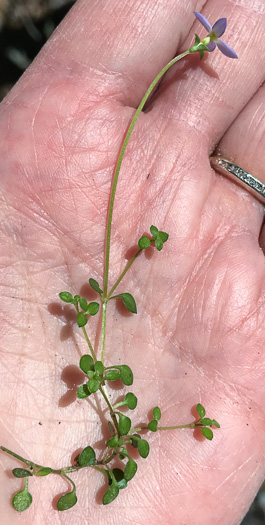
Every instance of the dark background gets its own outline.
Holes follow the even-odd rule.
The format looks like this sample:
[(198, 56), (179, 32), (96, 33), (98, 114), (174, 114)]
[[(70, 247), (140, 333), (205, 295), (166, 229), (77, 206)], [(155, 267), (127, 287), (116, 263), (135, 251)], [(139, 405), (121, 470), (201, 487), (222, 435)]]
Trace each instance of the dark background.
[[(0, 101), (1, 101), (38, 53), (55, 28), (64, 17), (75, 2), (75, 0), (0, 0), (0, 70), (1, 74), (0, 87)], [(249, 511), (240, 525), (265, 525), (265, 482), (264, 482)]]

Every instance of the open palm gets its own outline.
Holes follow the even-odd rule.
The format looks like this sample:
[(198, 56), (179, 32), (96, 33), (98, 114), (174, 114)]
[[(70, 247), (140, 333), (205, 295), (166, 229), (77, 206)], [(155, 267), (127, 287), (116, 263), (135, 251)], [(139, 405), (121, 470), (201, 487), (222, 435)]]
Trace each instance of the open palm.
[[(207, 1), (203, 13), (213, 22), (221, 16), (228, 16), (227, 41), (239, 54), (239, 61), (228, 60), (217, 50), (200, 64), (199, 57), (188, 57), (171, 70), (139, 118), (124, 159), (115, 202), (109, 283), (113, 285), (140, 236), (153, 224), (171, 235), (161, 254), (151, 248), (139, 257), (117, 290), (134, 294), (139, 315), (127, 314), (113, 300), (108, 304), (106, 364), (128, 364), (134, 371), (133, 391), (138, 397), (138, 406), (133, 416), (133, 424), (146, 423), (155, 404), (162, 408), (162, 426), (192, 422), (197, 401), (207, 407), (207, 414), (221, 423), (211, 442), (199, 439), (191, 430), (165, 431), (150, 435), (150, 458), (140, 460), (136, 477), (110, 506), (99, 505), (106, 486), (101, 474), (90, 469), (72, 475), (77, 486), (78, 504), (67, 512), (58, 514), (55, 496), (68, 490), (61, 478), (54, 476), (29, 481), (34, 504), (21, 516), (11, 508), (9, 497), (21, 487), (9, 470), (20, 465), (15, 459), (0, 453), (1, 513), (4, 524), (76, 523), (156, 525), (162, 521), (166, 524), (239, 524), (264, 476), (264, 374), (265, 270), (262, 233), (263, 207), (250, 194), (210, 170), (208, 156), (219, 142), (222, 153), (262, 179), (264, 122), (264, 72), (260, 66), (265, 24), (263, 0), (255, 2), (255, 11), (246, 0), (234, 5)], [(84, 379), (77, 367), (81, 355), (88, 351), (81, 331), (76, 326), (74, 309), (61, 303), (57, 293), (66, 290), (94, 299), (95, 295), (87, 283), (90, 276), (102, 283), (106, 218), (111, 180), (120, 145), (136, 107), (153, 78), (178, 50), (191, 46), (194, 32), (205, 33), (191, 13), (204, 2), (170, 0), (154, 3), (149, 0), (120, 2), (80, 0), (1, 107), (1, 359), (0, 444), (38, 463), (57, 468), (69, 465), (78, 451), (90, 444), (99, 452), (108, 436), (104, 407), (95, 396), (94, 401), (76, 401), (76, 390)], [(100, 356), (100, 318), (90, 319), (87, 330)], [(114, 401), (121, 392), (111, 389), (111, 397)]]

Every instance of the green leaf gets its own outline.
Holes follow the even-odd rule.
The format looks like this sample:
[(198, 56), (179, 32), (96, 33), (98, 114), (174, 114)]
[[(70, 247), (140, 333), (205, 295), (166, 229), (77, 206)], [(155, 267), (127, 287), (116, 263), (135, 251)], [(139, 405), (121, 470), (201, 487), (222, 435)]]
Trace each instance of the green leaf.
[(68, 510), (70, 508), (74, 506), (77, 502), (77, 498), (75, 490), (74, 490), (71, 492), (65, 493), (65, 494), (61, 496), (57, 503), (57, 509), (60, 511)]
[(135, 300), (131, 294), (129, 293), (123, 293), (118, 296), (119, 297), (121, 297), (124, 304), (127, 309), (132, 313), (137, 313), (137, 309)]
[(104, 374), (104, 379), (106, 380), (115, 381), (121, 378), (121, 374), (120, 370), (107, 370), (105, 376)]
[(147, 441), (143, 439), (142, 439), (138, 441), (138, 448), (137, 446), (140, 455), (142, 458), (146, 458), (148, 456), (150, 449), (149, 445)]
[(163, 243), (167, 241), (169, 237), (169, 234), (165, 233), (167, 232), (159, 231), (159, 237), (163, 242)]
[(149, 238), (147, 236), (143, 236), (139, 239), (138, 243), (138, 247), (141, 249), (146, 249), (150, 247), (151, 246), (151, 242)]
[(163, 241), (159, 238), (161, 237), (157, 237), (155, 240), (155, 245), (158, 251), (161, 251), (163, 247)]
[(154, 238), (154, 240), (157, 236), (158, 232), (158, 228), (152, 225), (150, 228), (150, 231), (152, 235)]
[[(122, 489), (127, 487), (127, 482), (124, 477), (124, 473), (121, 469), (117, 468), (115, 468), (111, 470), (113, 474), (117, 483), (119, 489)], [(108, 481), (109, 485), (111, 485), (113, 481), (111, 476), (109, 476)]]
[(88, 322), (87, 317), (84, 313), (80, 312), (77, 315), (77, 323), (79, 327), (84, 327), (87, 323)]
[(71, 293), (67, 292), (60, 292), (59, 295), (60, 299), (65, 302), (68, 303), (72, 303), (73, 299), (73, 297)]
[(206, 418), (203, 418), (200, 420), (200, 424), (207, 426), (213, 425), (212, 424), (212, 420), (210, 418), (204, 417)]
[(202, 60), (204, 56), (204, 51), (199, 49), (198, 51), (200, 58), (200, 60)]
[(33, 476), (32, 472), (29, 471), (29, 470), (21, 468), (14, 468), (12, 471), (13, 475), (17, 478), (24, 478), (26, 477)]
[(124, 399), (124, 400), (123, 404), (127, 406), (129, 409), (134, 410), (136, 408), (137, 404), (137, 398), (133, 393), (129, 392), (130, 393), (127, 393)]
[(94, 363), (93, 358), (89, 355), (86, 354), (81, 357), (79, 365), (80, 369), (86, 374), (91, 370), (94, 370)]
[(148, 425), (148, 429), (153, 432), (156, 432), (157, 430), (158, 423), (157, 420), (153, 420), (149, 422)]
[(89, 466), (95, 463), (96, 459), (96, 455), (94, 449), (90, 446), (89, 446), (82, 450), (82, 451), (79, 456), (79, 460), (78, 461), (80, 466), (85, 467), (85, 466)]
[(116, 367), (120, 370), (120, 376), (122, 381), (124, 385), (128, 386), (132, 385), (133, 381), (133, 373), (131, 369), (128, 365), (120, 365)]
[(198, 45), (200, 42), (200, 38), (196, 33), (195, 35), (195, 45)]
[(130, 456), (129, 459), (125, 467), (124, 473), (124, 477), (127, 482), (131, 480), (134, 476), (136, 474), (137, 468), (137, 464)]
[(88, 306), (87, 300), (84, 298), (80, 298), (79, 302), (80, 306), (82, 309), (82, 310), (86, 311)]
[(117, 433), (116, 435), (111, 438), (106, 442), (106, 446), (113, 448), (119, 445), (118, 444), (119, 438)]
[(88, 381), (87, 386), (88, 390), (92, 393), (95, 393), (99, 388), (99, 382), (95, 379), (93, 378)]
[(134, 448), (138, 448), (138, 444), (139, 440), (141, 440), (142, 439), (140, 435), (138, 434), (133, 434), (133, 436), (131, 436), (131, 443)]
[(213, 438), (213, 433), (211, 429), (207, 427), (202, 427), (201, 429), (203, 436), (209, 440), (212, 440)]
[(220, 428), (220, 424), (214, 419), (212, 421), (212, 425), (210, 426), (214, 426), (213, 425), (217, 428)]
[(32, 496), (28, 491), (26, 487), (24, 489), (18, 492), (13, 496), (12, 503), (13, 507), (19, 512), (21, 512), (27, 510), (30, 506), (32, 502)]
[(103, 292), (103, 291), (99, 286), (99, 284), (95, 279), (91, 278), (90, 277), (89, 282), (90, 286), (98, 293), (101, 295)]
[(77, 398), (80, 399), (84, 399), (88, 397), (91, 393), (88, 389), (87, 385), (85, 384), (79, 387), (77, 391)]
[(92, 302), (88, 304), (86, 312), (88, 314), (91, 316), (93, 316), (97, 314), (99, 310), (99, 303), (95, 302)]
[(112, 481), (112, 483), (105, 493), (102, 500), (103, 504), (106, 505), (110, 503), (118, 496), (119, 492), (119, 488), (117, 483), (115, 482), (114, 484)]
[(153, 411), (153, 418), (158, 421), (161, 419), (161, 411), (159, 407), (158, 406), (154, 408)]
[(52, 471), (52, 469), (48, 467), (45, 467), (41, 468), (37, 473), (36, 471), (36, 475), (43, 477), (50, 474)]
[(102, 375), (104, 372), (104, 366), (102, 362), (100, 361), (96, 361), (95, 366), (94, 364), (95, 371), (97, 374)]
[(205, 409), (199, 402), (196, 407), (197, 412), (202, 419), (205, 415)]
[(124, 415), (125, 414), (118, 413), (119, 421), (118, 425), (119, 433), (122, 435), (127, 435), (130, 430), (131, 426), (131, 419)]
[(113, 424), (111, 423), (113, 422), (108, 421), (108, 427), (109, 431), (112, 436), (115, 436), (116, 432), (116, 431)]

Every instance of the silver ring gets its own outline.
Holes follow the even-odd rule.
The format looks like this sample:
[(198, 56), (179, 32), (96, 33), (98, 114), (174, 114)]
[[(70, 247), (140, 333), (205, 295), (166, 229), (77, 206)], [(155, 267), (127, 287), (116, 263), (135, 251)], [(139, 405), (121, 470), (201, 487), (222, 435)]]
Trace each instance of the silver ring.
[(222, 158), (217, 156), (212, 156), (214, 157), (210, 157), (210, 163), (213, 169), (214, 169), (223, 175), (227, 176), (234, 181), (238, 182), (241, 186), (248, 190), (251, 194), (264, 204), (265, 204), (265, 184), (251, 174), (234, 163)]

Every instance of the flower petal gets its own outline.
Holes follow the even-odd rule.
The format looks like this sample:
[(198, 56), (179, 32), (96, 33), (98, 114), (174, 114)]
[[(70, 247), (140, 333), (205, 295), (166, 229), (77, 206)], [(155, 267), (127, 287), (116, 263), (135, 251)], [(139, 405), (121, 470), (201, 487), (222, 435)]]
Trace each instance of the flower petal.
[(216, 21), (212, 28), (212, 29), (218, 37), (222, 36), (225, 31), (227, 24), (227, 18), (220, 18), (220, 19)]
[(209, 32), (212, 30), (212, 27), (208, 20), (201, 14), (195, 11), (193, 12), (196, 17), (206, 30)]
[(207, 43), (207, 47), (209, 51), (210, 52), (211, 52), (215, 49), (216, 45), (216, 42), (213, 41), (211, 42), (208, 44)]
[(226, 56), (230, 58), (238, 58), (237, 54), (235, 52), (230, 46), (220, 39), (218, 39), (217, 45), (221, 52)]

